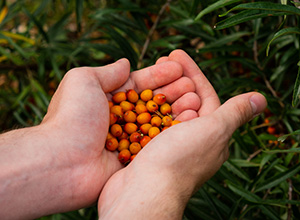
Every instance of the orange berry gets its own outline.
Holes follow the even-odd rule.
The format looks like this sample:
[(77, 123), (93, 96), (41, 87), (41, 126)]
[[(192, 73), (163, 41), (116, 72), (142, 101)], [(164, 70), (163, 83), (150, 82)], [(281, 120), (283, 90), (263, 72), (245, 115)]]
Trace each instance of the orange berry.
[(141, 146), (138, 142), (134, 142), (130, 144), (129, 149), (132, 154), (136, 154), (141, 150)]
[(110, 113), (110, 125), (115, 124), (117, 122), (118, 118), (118, 116), (114, 113)]
[(151, 120), (151, 125), (153, 126), (160, 127), (162, 123), (162, 119), (158, 116), (154, 116)]
[(136, 131), (137, 131), (138, 127), (136, 124), (129, 122), (125, 124), (124, 127), (124, 131), (128, 134), (130, 135), (131, 134)]
[(137, 114), (142, 114), (140, 113), (148, 112), (147, 107), (145, 105), (141, 104), (137, 104), (135, 107), (135, 110)]
[(149, 112), (153, 112), (157, 111), (159, 107), (158, 106), (154, 101), (150, 100), (146, 103), (146, 106)]
[(122, 151), (124, 149), (128, 149), (130, 144), (130, 143), (128, 139), (121, 139), (119, 142), (118, 151)]
[(107, 140), (111, 138), (115, 138), (114, 137), (109, 131), (106, 139), (107, 139)]
[(169, 126), (166, 126), (162, 128), (161, 131), (162, 132), (169, 128)]
[(177, 120), (173, 120), (171, 124), (171, 126), (181, 123), (181, 121)]
[(146, 105), (146, 102), (140, 99), (136, 102), (136, 105), (143, 104), (141, 105)]
[(269, 126), (267, 129), (268, 133), (271, 134), (276, 134), (276, 128), (273, 126)]
[(126, 139), (128, 138), (128, 135), (124, 130), (121, 136), (117, 137), (119, 140)]
[(137, 132), (134, 132), (130, 135), (129, 140), (130, 138), (130, 142), (139, 142), (141, 139), (141, 134)]
[(140, 129), (141, 133), (144, 134), (148, 134), (149, 129), (153, 126), (152, 125), (148, 123), (144, 123), (146, 124), (142, 124), (139, 129)]
[(118, 105), (115, 105), (111, 107), (110, 110), (111, 113), (115, 113), (119, 118), (123, 118), (123, 114), (124, 115), (122, 107)]
[(109, 109), (114, 105), (112, 101), (108, 101), (109, 107)]
[(118, 137), (122, 135), (123, 131), (122, 127), (118, 124), (114, 124), (110, 127), (110, 131), (111, 133), (114, 137)]
[(139, 96), (135, 90), (131, 89), (126, 92), (127, 100), (132, 103), (136, 103), (139, 99)]
[(146, 112), (139, 114), (137, 117), (137, 121), (139, 124), (143, 124), (148, 123), (151, 121), (151, 114), (147, 112)]
[(133, 110), (135, 108), (134, 104), (131, 103), (127, 101), (123, 101), (118, 105), (120, 105), (124, 113), (125, 112), (131, 110)]
[(164, 115), (170, 114), (172, 110), (170, 105), (168, 103), (164, 103), (164, 104), (160, 106), (160, 112)]
[(160, 129), (157, 127), (151, 127), (148, 132), (148, 136), (151, 138), (153, 138), (160, 133)]
[(130, 160), (131, 156), (131, 154), (129, 150), (127, 149), (123, 149), (123, 150), (119, 152), (118, 156), (118, 160), (123, 164), (124, 164)]
[(168, 116), (164, 116), (162, 119), (162, 122), (163, 126), (167, 126), (167, 127), (172, 125), (172, 121), (174, 120), (170, 119), (172, 118)]
[(136, 113), (135, 113), (132, 111), (126, 111), (124, 114), (124, 119), (126, 122), (130, 122), (134, 123), (137, 119)]
[(116, 92), (118, 93), (114, 94), (112, 98), (113, 102), (117, 103), (121, 103), (121, 102), (126, 100), (127, 96), (126, 98), (126, 93), (124, 92)]
[(140, 139), (140, 143), (141, 147), (143, 147), (152, 139), (148, 136), (143, 136), (141, 140)]
[(163, 94), (157, 94), (153, 97), (153, 101), (157, 103), (159, 105), (161, 105), (165, 103), (166, 101), (166, 96)]
[(148, 89), (145, 89), (147, 90), (142, 91), (140, 95), (140, 97), (142, 100), (146, 102), (152, 99), (153, 95), (153, 94), (152, 90)]
[(105, 145), (107, 150), (111, 151), (115, 151), (118, 147), (118, 140), (115, 138), (111, 138), (107, 140), (106, 141), (106, 145)]

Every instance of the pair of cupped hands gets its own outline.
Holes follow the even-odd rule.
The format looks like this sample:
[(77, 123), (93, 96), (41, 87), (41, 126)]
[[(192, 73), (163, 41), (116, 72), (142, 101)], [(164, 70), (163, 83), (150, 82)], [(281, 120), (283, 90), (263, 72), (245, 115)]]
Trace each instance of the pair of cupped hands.
[[(67, 73), (60, 84), (51, 101), (47, 113), (39, 127), (55, 144), (47, 148), (51, 152), (48, 157), (53, 157), (53, 166), (63, 172), (64, 184), (68, 189), (69, 201), (66, 197), (67, 204), (57, 203), (58, 207), (52, 207), (49, 213), (73, 210), (88, 206), (98, 201), (99, 219), (180, 219), (186, 204), (195, 191), (204, 183), (213, 176), (229, 156), (228, 141), (236, 129), (263, 111), (266, 106), (266, 100), (261, 94), (254, 92), (243, 94), (232, 98), (222, 105), (214, 89), (205, 76), (188, 54), (181, 50), (175, 50), (167, 56), (159, 58), (155, 65), (130, 73), (130, 65), (127, 59), (121, 59), (112, 64), (100, 67), (86, 67), (74, 68)], [(173, 117), (183, 122), (168, 129), (157, 136), (146, 146), (128, 166), (123, 167), (117, 158), (116, 153), (105, 150), (105, 145), (109, 124), (109, 111), (108, 102), (114, 93), (134, 88), (138, 93), (145, 89), (152, 89), (154, 94), (161, 93), (165, 94), (168, 102), (172, 105)]]

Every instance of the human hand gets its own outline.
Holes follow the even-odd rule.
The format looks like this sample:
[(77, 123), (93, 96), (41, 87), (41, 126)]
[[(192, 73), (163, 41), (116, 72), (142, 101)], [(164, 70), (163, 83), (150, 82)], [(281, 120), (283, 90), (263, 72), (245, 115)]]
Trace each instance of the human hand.
[[(181, 64), (185, 76), (192, 80), (195, 86), (196, 94), (188, 95), (199, 101), (196, 109), (182, 111), (176, 118), (185, 121), (170, 128), (155, 137), (138, 155), (127, 167), (114, 174), (106, 184), (101, 194), (98, 205), (100, 219), (181, 219), (184, 208), (192, 194), (206, 181), (212, 177), (229, 156), (228, 142), (233, 132), (241, 125), (262, 111), (266, 106), (266, 99), (258, 93), (249, 93), (234, 97), (221, 106), (215, 92), (205, 77), (197, 66), (185, 52), (178, 50), (173, 52), (167, 57), (162, 58), (156, 63), (163, 63), (167, 61), (174, 61)], [(179, 98), (172, 104), (175, 112), (187, 103)]]

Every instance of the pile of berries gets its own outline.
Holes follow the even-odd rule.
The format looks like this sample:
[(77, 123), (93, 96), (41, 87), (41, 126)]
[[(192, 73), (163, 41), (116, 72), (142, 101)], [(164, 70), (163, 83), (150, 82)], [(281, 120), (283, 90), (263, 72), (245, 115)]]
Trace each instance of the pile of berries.
[(109, 131), (106, 142), (106, 150), (113, 151), (119, 150), (118, 159), (122, 164), (126, 164), (133, 160), (134, 158), (145, 145), (154, 137), (169, 127), (181, 122), (177, 120), (173, 120), (171, 114), (172, 110), (170, 105), (166, 101), (166, 96), (163, 94), (159, 94), (153, 95), (153, 91), (149, 89), (144, 90), (139, 95), (135, 90), (131, 89), (125, 92), (118, 92), (112, 97), (112, 101), (108, 101), (110, 110), (110, 124)]

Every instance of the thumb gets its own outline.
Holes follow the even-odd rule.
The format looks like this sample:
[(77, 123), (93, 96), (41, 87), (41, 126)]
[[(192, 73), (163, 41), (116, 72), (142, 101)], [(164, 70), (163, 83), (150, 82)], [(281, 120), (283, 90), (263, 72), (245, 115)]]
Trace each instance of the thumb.
[(239, 95), (228, 100), (215, 111), (213, 115), (218, 118), (218, 121), (225, 123), (224, 128), (231, 134), (239, 127), (253, 118), (261, 113), (267, 106), (267, 102), (265, 98), (262, 94), (255, 92), (252, 92), (240, 95)]
[(130, 72), (130, 64), (128, 60), (124, 58), (119, 60), (114, 63), (104, 66), (95, 68), (95, 74), (97, 78), (98, 78), (102, 88), (105, 93), (113, 91), (117, 89), (123, 85), (127, 80), (129, 76)]

